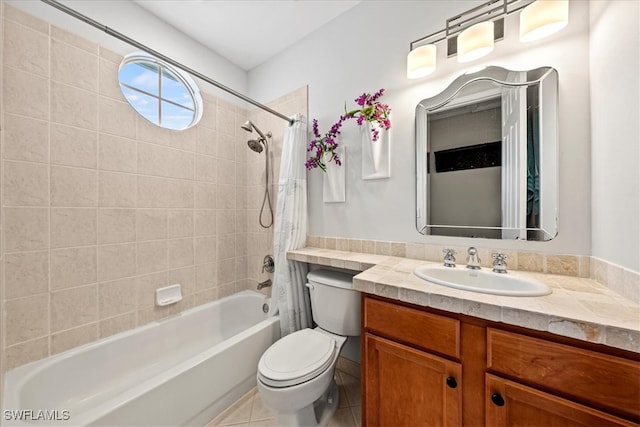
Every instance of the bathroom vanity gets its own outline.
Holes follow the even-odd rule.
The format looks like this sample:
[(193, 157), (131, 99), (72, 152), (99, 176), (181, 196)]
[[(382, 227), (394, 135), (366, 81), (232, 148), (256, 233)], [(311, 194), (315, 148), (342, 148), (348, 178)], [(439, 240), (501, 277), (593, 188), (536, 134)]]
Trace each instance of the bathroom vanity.
[(457, 290), (428, 282), (413, 275), (414, 268), (430, 262), (405, 258), (308, 247), (287, 253), (289, 259), (316, 264), (363, 271), (354, 277), (354, 288), (362, 292), (362, 391), (363, 425), (370, 426), (495, 426), (531, 425), (548, 426), (586, 425), (637, 426), (640, 421), (640, 307), (592, 280), (576, 277), (536, 273), (512, 272), (542, 281), (552, 289), (552, 294), (538, 297), (507, 297)]
[(484, 321), (473, 317), (424, 308), (370, 295), (363, 294), (363, 354), (362, 359), (363, 425), (372, 426), (402, 425), (407, 426), (475, 426), (554, 425), (631, 426), (640, 419), (640, 366), (637, 355), (600, 346), (587, 345), (580, 342), (522, 328)]

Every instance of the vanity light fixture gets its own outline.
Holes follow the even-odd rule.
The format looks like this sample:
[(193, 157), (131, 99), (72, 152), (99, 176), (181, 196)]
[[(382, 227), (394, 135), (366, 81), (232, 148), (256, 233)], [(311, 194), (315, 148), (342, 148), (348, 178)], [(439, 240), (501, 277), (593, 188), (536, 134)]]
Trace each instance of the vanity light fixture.
[(435, 71), (436, 65), (436, 56), (437, 50), (435, 44), (426, 44), (411, 50), (407, 57), (407, 77), (410, 79), (417, 79), (428, 75)]
[(446, 28), (411, 42), (407, 59), (407, 78), (414, 79), (424, 77), (435, 71), (436, 61), (437, 43), (446, 41), (447, 49), (447, 57), (458, 56), (458, 62), (464, 63), (473, 61), (487, 55), (493, 50), (495, 41), (503, 40), (504, 34), (504, 21), (506, 16), (520, 11), (520, 41), (526, 42), (540, 39), (552, 34), (566, 26), (568, 21), (568, 0), (491, 0), (478, 6), (446, 20)]
[(530, 42), (544, 38), (564, 28), (568, 22), (568, 18), (569, 0), (537, 0), (525, 7), (520, 14), (520, 42)]
[(457, 50), (458, 62), (464, 63), (473, 61), (489, 54), (494, 48), (494, 23), (491, 21), (485, 21), (473, 25), (462, 31), (457, 38)]

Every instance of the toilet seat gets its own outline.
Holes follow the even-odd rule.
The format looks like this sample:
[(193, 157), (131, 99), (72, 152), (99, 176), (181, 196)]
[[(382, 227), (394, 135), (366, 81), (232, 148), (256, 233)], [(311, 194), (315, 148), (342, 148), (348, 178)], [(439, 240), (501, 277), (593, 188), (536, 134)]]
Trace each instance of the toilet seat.
[(277, 341), (265, 351), (258, 364), (258, 376), (264, 384), (274, 387), (287, 387), (303, 383), (316, 377), (326, 370), (332, 364), (337, 349), (336, 340), (324, 333), (318, 332), (312, 329), (304, 329), (286, 336)]

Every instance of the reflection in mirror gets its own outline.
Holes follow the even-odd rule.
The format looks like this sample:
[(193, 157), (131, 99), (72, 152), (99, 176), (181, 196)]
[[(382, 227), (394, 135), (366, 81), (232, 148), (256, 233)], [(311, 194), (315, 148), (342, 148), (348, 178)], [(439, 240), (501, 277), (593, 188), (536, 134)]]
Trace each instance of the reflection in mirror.
[(416, 207), (417, 229), (421, 234), (466, 237), (531, 240), (549, 240), (557, 235), (558, 178), (557, 165), (558, 145), (557, 128), (558, 82), (557, 71), (549, 66), (527, 71), (512, 71), (497, 67), (488, 67), (478, 72), (461, 76), (440, 94), (422, 101), (416, 106), (416, 168), (417, 176)]

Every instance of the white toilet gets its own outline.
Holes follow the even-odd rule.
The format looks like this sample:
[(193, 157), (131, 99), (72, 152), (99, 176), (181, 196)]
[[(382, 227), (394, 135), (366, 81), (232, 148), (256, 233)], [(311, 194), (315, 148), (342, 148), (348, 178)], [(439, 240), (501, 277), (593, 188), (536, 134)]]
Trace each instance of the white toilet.
[(360, 336), (360, 292), (353, 290), (352, 274), (329, 270), (315, 270), (307, 274), (313, 319), (318, 326), (314, 329), (307, 328), (283, 337), (268, 348), (262, 356), (258, 365), (257, 384), (258, 390), (265, 405), (277, 414), (276, 426), (326, 426), (338, 406), (338, 388), (334, 380), (334, 370), (340, 352), (348, 336)]

